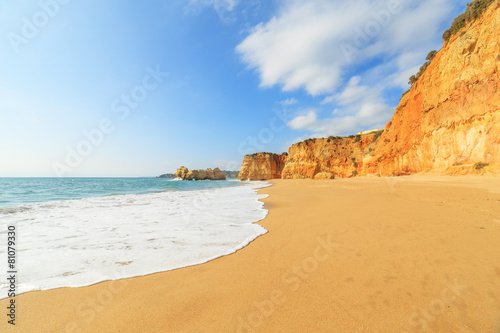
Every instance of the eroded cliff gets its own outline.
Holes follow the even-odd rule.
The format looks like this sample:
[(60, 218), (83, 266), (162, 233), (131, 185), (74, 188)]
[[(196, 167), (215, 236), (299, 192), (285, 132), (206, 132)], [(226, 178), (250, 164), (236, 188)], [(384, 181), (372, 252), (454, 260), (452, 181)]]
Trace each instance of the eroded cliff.
[[(310, 139), (291, 146), (281, 174), (284, 179), (349, 177), (360, 175), (405, 175), (428, 171), (436, 171), (446, 174), (500, 174), (500, 77), (499, 73), (500, 57), (500, 0), (495, 0), (480, 17), (466, 24), (447, 39), (441, 50), (436, 54), (408, 93), (403, 96), (391, 120), (379, 138), (373, 134), (344, 138)], [(275, 179), (280, 174), (279, 163), (272, 164), (266, 158), (246, 156), (239, 175), (254, 174), (263, 175), (257, 179)]]
[(286, 155), (281, 155), (269, 153), (259, 153), (245, 156), (238, 178), (240, 180), (263, 180), (281, 178), (281, 174), (285, 163)]
[(300, 179), (304, 178), (329, 179), (336, 177), (346, 178), (358, 175), (363, 168), (363, 154), (371, 149), (375, 137), (378, 132), (366, 134), (343, 138), (337, 137), (333, 137), (324, 139), (311, 139), (292, 145), (289, 149), (289, 153), (282, 174), (282, 179)]
[[(460, 174), (475, 173), (482, 169), (488, 172), (498, 172), (500, 162), (500, 78), (499, 74), (500, 54), (500, 2), (496, 0), (480, 18), (468, 24), (449, 39), (435, 57), (427, 69), (407, 94), (402, 99), (391, 121), (386, 125), (384, 133), (376, 143), (374, 150), (363, 158), (364, 173), (386, 175), (401, 175), (433, 170), (439, 170), (449, 174)], [(478, 163), (485, 163), (490, 165), (484, 168), (471, 167)]]
[(183, 180), (226, 180), (226, 176), (222, 173), (220, 169), (218, 168), (213, 169), (209, 168), (205, 170), (193, 170), (189, 171), (187, 167), (181, 166), (174, 174), (176, 178), (180, 178)]

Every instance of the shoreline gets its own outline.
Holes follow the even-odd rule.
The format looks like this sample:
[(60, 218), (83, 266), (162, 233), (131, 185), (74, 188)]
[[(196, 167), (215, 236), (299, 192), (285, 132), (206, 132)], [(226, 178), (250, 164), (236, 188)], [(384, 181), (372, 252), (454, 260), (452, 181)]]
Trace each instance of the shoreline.
[[(185, 266), (157, 272), (147, 273), (140, 275), (128, 277), (99, 281), (88, 285), (80, 286), (72, 287), (74, 286), (65, 286), (47, 289), (37, 290), (32, 290), (15, 294), (18, 296), (31, 293), (45, 292), (50, 290), (71, 289), (83, 288), (90, 287), (103, 283), (136, 278), (139, 278), (151, 275), (164, 273), (172, 271), (196, 266), (206, 264), (217, 259), (234, 254), (248, 246), (254, 242), (258, 238), (268, 233), (267, 228), (265, 233), (258, 236), (247, 242), (248, 243), (237, 249), (233, 252), (227, 253), (214, 258), (208, 259), (206, 261)], [(265, 217), (257, 221), (250, 223), (253, 224), (257, 224), (261, 226), (260, 222), (264, 221), (269, 213), (269, 211), (272, 206), (271, 204), (261, 201), (266, 198), (256, 200), (263, 203), (262, 209), (267, 210), (268, 212)], [(265, 188), (273, 186), (273, 184), (269, 182), (269, 185), (266, 184), (264, 187), (260, 187), (255, 190), (256, 195), (260, 195), (258, 192)], [(8, 299), (8, 295), (4, 298), (0, 298), (0, 302)]]
[[(23, 206), (14, 214), (0, 213), (1, 221), (21, 233), (17, 246), (11, 249), (13, 260), (23, 263), (15, 277), (17, 286), (13, 291), (18, 295), (31, 291), (49, 290), (67, 287), (85, 287), (106, 281), (143, 276), (204, 263), (239, 250), (267, 230), (254, 223), (265, 218), (269, 211), (263, 209), (256, 190), (269, 183), (235, 184), (212, 184), (208, 186), (177, 186), (179, 190), (142, 194), (120, 195), (43, 203)], [(7, 298), (13, 289), (5, 283), (5, 277), (0, 287), (1, 299)]]
[[(302, 180), (271, 180), (272, 186), (259, 189), (257, 194), (269, 194), (262, 200), (269, 211), (265, 219), (255, 222), (269, 231), (234, 253), (212, 260), (207, 263), (144, 276), (103, 282), (86, 287), (54, 289), (24, 293), (15, 298), (19, 306), (16, 329), (27, 332), (46, 331), (79, 332), (102, 331), (137, 331), (278, 332), (328, 331), (347, 332), (380, 331), (416, 331), (425, 327), (431, 331), (493, 331), (500, 328), (500, 250), (497, 244), (500, 237), (500, 182), (497, 178), (412, 176), (397, 178), (361, 178), (326, 181)], [(16, 331), (4, 319), (0, 324), (0, 329), (7, 332)], [(6, 309), (6, 299), (2, 299), (0, 307)]]

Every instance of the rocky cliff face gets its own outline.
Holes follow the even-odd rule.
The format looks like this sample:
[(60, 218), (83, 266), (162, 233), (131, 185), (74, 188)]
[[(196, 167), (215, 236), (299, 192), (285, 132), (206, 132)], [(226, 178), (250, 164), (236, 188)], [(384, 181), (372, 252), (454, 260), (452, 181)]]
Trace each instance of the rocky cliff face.
[(175, 174), (174, 174), (176, 178), (180, 178), (184, 180), (226, 180), (226, 176), (225, 176), (218, 167), (213, 170), (209, 168), (205, 170), (193, 170), (189, 171), (186, 167), (182, 166), (177, 170)]
[(184, 180), (186, 176), (189, 171), (187, 167), (183, 166), (179, 167), (181, 168), (176, 169), (178, 170), (174, 173), (175, 178), (180, 178)]
[(372, 142), (376, 133), (371, 133), (354, 137), (342, 138), (312, 139), (292, 145), (289, 149), (289, 154), (282, 173), (282, 179), (299, 179), (306, 178), (325, 179), (337, 177), (345, 178), (355, 176), (360, 173), (363, 168), (363, 154), (373, 146)]
[[(355, 138), (311, 139), (292, 146), (282, 172), (283, 179), (350, 177), (357, 175), (405, 175), (433, 170), (449, 174), (500, 173), (500, 0), (495, 0), (480, 18), (468, 24), (447, 41), (409, 92), (405, 94), (382, 135), (374, 140), (374, 134), (361, 135), (359, 140)], [(277, 178), (280, 173), (279, 163), (272, 164), (269, 158), (245, 156), (239, 179), (253, 173), (259, 175), (258, 179)]]
[(240, 180), (263, 180), (281, 178), (281, 173), (284, 167), (286, 156), (282, 155), (267, 153), (259, 153), (245, 156), (238, 178)]
[(480, 18), (470, 23), (447, 41), (422, 76), (402, 99), (392, 119), (386, 126), (385, 131), (374, 146), (374, 150), (363, 158), (364, 173), (386, 175), (401, 175), (439, 169), (449, 174), (458, 174), (476, 173), (478, 169), (470, 167), (480, 162), (491, 164), (485, 170), (495, 172), (499, 170), (500, 158), (500, 78), (499, 70), (500, 60), (500, 4), (497, 0)]

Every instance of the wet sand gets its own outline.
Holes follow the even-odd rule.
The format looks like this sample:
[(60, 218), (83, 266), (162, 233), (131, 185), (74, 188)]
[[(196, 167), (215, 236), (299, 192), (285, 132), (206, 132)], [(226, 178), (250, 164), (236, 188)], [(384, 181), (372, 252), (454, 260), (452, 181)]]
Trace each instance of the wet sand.
[(66, 288), (22, 294), (16, 297), (17, 314), (15, 330), (6, 321), (8, 298), (0, 301), (4, 313), (0, 325), (0, 332), (500, 332), (500, 178), (480, 177), (438, 177), (412, 176), (395, 178), (362, 178), (321, 181), (303, 180), (272, 181), (273, 186), (259, 191), (271, 195), (265, 200), (270, 210), (268, 217), (260, 222), (269, 232), (234, 254), (201, 265), (135, 278), (106, 282), (83, 288)]

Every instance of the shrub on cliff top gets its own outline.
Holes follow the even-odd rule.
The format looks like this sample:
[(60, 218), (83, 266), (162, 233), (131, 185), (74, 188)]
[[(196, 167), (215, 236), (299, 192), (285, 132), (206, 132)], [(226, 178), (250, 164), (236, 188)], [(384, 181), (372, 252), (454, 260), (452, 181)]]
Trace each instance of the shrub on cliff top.
[[(339, 136), (329, 136), (326, 140), (328, 143), (336, 140), (340, 140), (346, 138), (355, 138), (355, 136), (354, 135), (350, 135), (345, 137)], [(302, 143), (316, 142), (317, 138), (310, 138), (303, 141), (296, 143), (299, 148)], [(319, 138), (324, 140), (326, 138)]]
[[(466, 23), (474, 20), (480, 17), (490, 4), (491, 4), (496, 0), (475, 0), (469, 3), (468, 2), (465, 12), (456, 17), (452, 23), (450, 28), (444, 32), (442, 37), (444, 41), (448, 41), (451, 37), (466, 25)], [(408, 84), (412, 85), (416, 83), (419, 78), (425, 71), (430, 64), (438, 52), (434, 50), (428, 54), (426, 58), (426, 62), (421, 66), (418, 73), (410, 77)]]
[(427, 61), (432, 61), (437, 54), (437, 52), (438, 51), (434, 50), (430, 52), (429, 52), (426, 58)]
[(416, 75), (412, 75), (409, 79), (408, 84), (413, 85), (417, 80), (417, 79)]
[(432, 50), (434, 51), (429, 52), (426, 58), (427, 61), (421, 66), (417, 74), (413, 75), (409, 78), (409, 80), (408, 84), (413, 85), (425, 71), (428, 67), (434, 58), (437, 54), (437, 52), (436, 50)]
[(272, 156), (277, 155), (279, 154), (267, 152), (260, 152), (258, 153), (254, 153), (246, 156), (256, 157), (259, 154), (270, 155)]
[(327, 138), (327, 142), (333, 141), (336, 140), (340, 140), (344, 138), (345, 137), (337, 136), (330, 136)]
[(484, 11), (488, 8), (488, 6), (494, 2), (494, 0), (475, 0), (469, 3), (468, 2), (465, 12), (456, 17), (452, 23), (449, 29), (444, 32), (442, 37), (444, 41), (448, 41), (454, 34), (464, 27), (467, 23), (476, 19), (480, 17)]
[(476, 170), (478, 170), (482, 169), (490, 164), (486, 163), (480, 162), (477, 162), (476, 164), (475, 162), (475, 166), (474, 164)]
[(385, 130), (379, 130), (381, 131), (377, 131), (374, 136), (372, 140), (372, 142), (374, 142), (381, 136), (384, 131)]
[(416, 75), (417, 79), (423, 74), (428, 67), (430, 65), (431, 61), (426, 61), (420, 68), (418, 73)]

